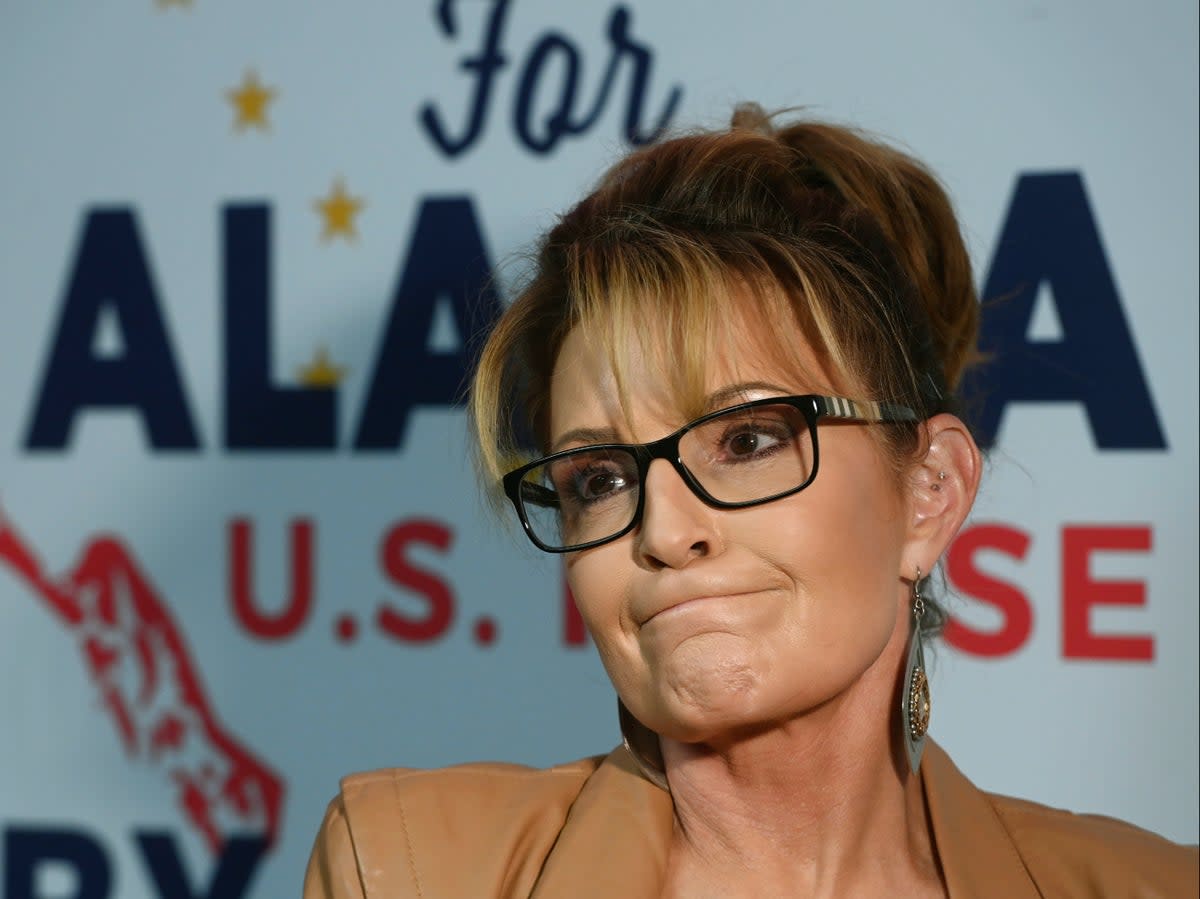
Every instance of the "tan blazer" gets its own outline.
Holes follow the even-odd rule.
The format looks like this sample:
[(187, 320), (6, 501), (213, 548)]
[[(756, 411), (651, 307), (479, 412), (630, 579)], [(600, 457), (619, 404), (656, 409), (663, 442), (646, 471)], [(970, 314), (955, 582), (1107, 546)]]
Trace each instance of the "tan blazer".
[[(345, 777), (341, 793), (330, 805), (311, 856), (304, 884), (304, 899), (367, 899), (525, 897), (650, 899), (659, 895), (673, 824), (671, 797), (644, 777), (626, 749), (619, 748), (606, 757), (594, 757), (543, 771), (497, 763), (467, 765), (431, 771), (392, 769)], [(1146, 831), (1110, 818), (1075, 814), (980, 791), (965, 778), (937, 745), (927, 742), (921, 772), (936, 846), (951, 896), (1005, 899), (1095, 897), (1175, 899), (1200, 895), (1200, 858), (1195, 847), (1182, 847)]]

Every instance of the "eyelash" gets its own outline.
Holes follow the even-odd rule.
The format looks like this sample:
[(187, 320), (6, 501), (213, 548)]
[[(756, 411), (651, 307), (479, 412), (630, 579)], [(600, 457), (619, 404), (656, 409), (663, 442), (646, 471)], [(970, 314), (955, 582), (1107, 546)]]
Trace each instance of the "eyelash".
[[(613, 493), (607, 493), (599, 496), (591, 497), (584, 496), (579, 486), (587, 481), (591, 476), (599, 474), (620, 477), (622, 473), (619, 466), (607, 466), (594, 462), (572, 473), (567, 480), (566, 490), (556, 490), (563, 498), (581, 506), (591, 505), (605, 500), (612, 497)], [(635, 479), (625, 478), (624, 490), (630, 489)]]
[(726, 463), (735, 465), (762, 459), (778, 452), (789, 442), (795, 439), (795, 435), (790, 428), (779, 425), (772, 428), (758, 422), (744, 422), (729, 426), (721, 435), (717, 444), (718, 448), (727, 446), (731, 440), (743, 435), (765, 436), (775, 441), (772, 446), (762, 449), (756, 449), (750, 454), (740, 457), (734, 456), (732, 462)]

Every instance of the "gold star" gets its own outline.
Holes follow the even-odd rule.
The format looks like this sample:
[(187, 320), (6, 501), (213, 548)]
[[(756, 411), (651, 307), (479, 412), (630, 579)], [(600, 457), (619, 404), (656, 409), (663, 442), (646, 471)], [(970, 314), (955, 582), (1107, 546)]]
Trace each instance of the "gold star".
[(331, 389), (337, 386), (345, 376), (345, 369), (332, 363), (324, 347), (320, 347), (316, 351), (312, 362), (298, 369), (297, 376), (300, 383), (306, 387), (325, 389)]
[(324, 221), (322, 240), (328, 241), (339, 235), (348, 239), (356, 239), (355, 218), (365, 204), (361, 198), (353, 197), (346, 193), (342, 180), (340, 178), (335, 181), (328, 196), (313, 202)]
[(236, 114), (234, 129), (240, 132), (251, 125), (261, 130), (269, 130), (269, 123), (267, 119), (267, 107), (275, 98), (277, 91), (260, 83), (256, 72), (248, 70), (244, 76), (240, 86), (226, 91), (226, 97), (235, 108)]

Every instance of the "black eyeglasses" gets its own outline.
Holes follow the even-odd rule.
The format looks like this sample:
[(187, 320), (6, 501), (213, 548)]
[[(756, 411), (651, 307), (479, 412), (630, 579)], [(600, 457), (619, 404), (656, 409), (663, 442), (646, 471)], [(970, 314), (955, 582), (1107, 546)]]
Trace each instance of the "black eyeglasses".
[(543, 551), (558, 553), (592, 548), (625, 535), (641, 520), (644, 504), (643, 484), (651, 461), (665, 458), (696, 495), (715, 508), (741, 508), (770, 502), (802, 491), (815, 480), (819, 462), (817, 423), (821, 418), (869, 423), (917, 421), (919, 416), (909, 407), (887, 402), (863, 402), (819, 395), (796, 395), (755, 400), (706, 414), (659, 440), (643, 444), (604, 444), (579, 447), (555, 453), (505, 474), (502, 484), (530, 540)]

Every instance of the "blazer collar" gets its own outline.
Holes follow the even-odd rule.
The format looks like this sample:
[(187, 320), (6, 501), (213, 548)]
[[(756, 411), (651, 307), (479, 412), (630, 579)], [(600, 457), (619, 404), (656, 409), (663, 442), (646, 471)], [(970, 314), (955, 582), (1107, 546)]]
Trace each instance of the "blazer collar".
[(673, 805), (669, 793), (648, 780), (624, 745), (611, 752), (589, 778), (572, 805), (559, 836), (544, 865), (531, 896), (536, 898), (570, 896), (576, 899), (599, 899), (618, 896), (634, 899), (656, 899), (660, 895), (674, 823)]
[[(573, 804), (532, 893), (534, 897), (572, 896), (581, 899), (599, 899), (616, 895), (639, 899), (660, 896), (674, 821), (671, 795), (648, 780), (626, 748), (621, 746), (608, 755), (586, 783)], [(1041, 896), (1025, 867), (1010, 836), (988, 798), (963, 775), (939, 746), (927, 739), (922, 762), (921, 775), (935, 843), (950, 896), (1037, 899)]]
[(979, 790), (962, 774), (943, 749), (931, 740), (927, 740), (922, 757), (921, 776), (936, 847), (950, 897), (1010, 897), (1014, 899), (1038, 899), (1042, 896), (1026, 868), (1012, 839), (987, 794)]

